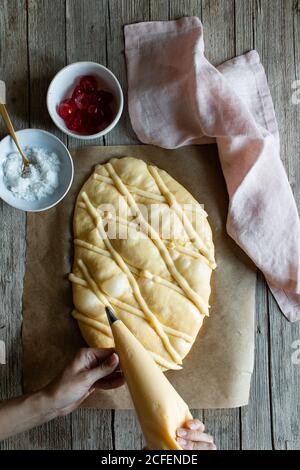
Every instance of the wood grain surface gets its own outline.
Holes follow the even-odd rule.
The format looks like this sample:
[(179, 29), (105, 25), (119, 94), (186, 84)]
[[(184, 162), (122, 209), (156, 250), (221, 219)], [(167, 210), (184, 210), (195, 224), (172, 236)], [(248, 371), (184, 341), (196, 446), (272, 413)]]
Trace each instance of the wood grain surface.
[[(123, 25), (138, 21), (174, 19), (186, 15), (198, 15), (204, 23), (206, 54), (214, 65), (254, 48), (258, 51), (267, 74), (278, 120), (281, 136), (282, 157), (299, 209), (300, 205), (300, 104), (292, 103), (293, 83), (300, 78), (300, 2), (294, 0), (0, 0), (0, 78), (7, 82), (7, 103), (16, 128), (37, 127), (47, 129), (56, 134), (72, 148), (83, 144), (62, 134), (54, 127), (46, 110), (45, 93), (52, 76), (65, 64), (80, 60), (93, 60), (108, 66), (118, 77), (125, 92), (125, 109), (118, 127), (104, 138), (94, 141), (96, 145), (106, 145), (138, 143), (131, 126), (126, 106), (126, 73), (124, 55)], [(300, 365), (292, 364), (293, 342), (300, 339), (300, 324), (289, 324), (280, 312), (265, 284), (263, 277), (259, 273), (257, 287), (256, 359), (249, 406), (241, 409), (198, 411), (194, 413), (205, 421), (207, 431), (214, 435), (218, 449), (300, 449), (299, 415), (300, 403)], [(0, 339), (6, 343), (7, 365), (0, 365), (0, 400), (21, 394), (22, 365), (22, 351), (20, 335), (22, 323), (22, 294), (26, 255), (26, 215), (0, 201)], [(134, 412), (80, 409), (67, 417), (55, 420), (38, 428), (0, 443), (0, 449), (141, 449), (143, 440)], [(6, 134), (0, 123), (0, 138)]]

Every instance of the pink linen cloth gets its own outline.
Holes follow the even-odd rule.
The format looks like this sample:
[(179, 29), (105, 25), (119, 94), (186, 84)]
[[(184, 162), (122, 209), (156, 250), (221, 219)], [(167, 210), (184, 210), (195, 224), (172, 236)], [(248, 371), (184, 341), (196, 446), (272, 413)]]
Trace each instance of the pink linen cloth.
[(149, 22), (133, 24), (125, 26), (125, 49), (127, 64), (129, 92), (129, 112), (133, 128), (141, 142), (168, 148), (175, 148), (186, 145), (216, 142), (229, 195), (229, 206), (227, 222), (227, 232), (249, 256), (263, 273), (274, 296), (283, 313), (291, 321), (300, 320), (300, 223), (294, 199), (279, 153), (279, 135), (272, 101), (265, 74), (257, 52), (253, 51), (224, 63), (216, 69), (207, 60), (204, 55), (203, 28), (198, 17), (186, 17), (175, 21)]

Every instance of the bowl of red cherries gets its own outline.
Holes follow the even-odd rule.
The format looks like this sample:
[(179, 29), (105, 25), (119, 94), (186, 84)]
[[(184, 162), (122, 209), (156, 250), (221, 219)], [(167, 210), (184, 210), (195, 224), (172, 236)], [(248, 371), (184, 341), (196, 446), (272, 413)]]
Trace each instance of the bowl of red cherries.
[(112, 72), (101, 64), (90, 62), (76, 62), (65, 67), (58, 72), (50, 83), (47, 94), (47, 105), (50, 116), (57, 127), (65, 133), (75, 138), (88, 140), (98, 138), (108, 133), (116, 126), (121, 116), (123, 108), (123, 95), (121, 87), (118, 80)]

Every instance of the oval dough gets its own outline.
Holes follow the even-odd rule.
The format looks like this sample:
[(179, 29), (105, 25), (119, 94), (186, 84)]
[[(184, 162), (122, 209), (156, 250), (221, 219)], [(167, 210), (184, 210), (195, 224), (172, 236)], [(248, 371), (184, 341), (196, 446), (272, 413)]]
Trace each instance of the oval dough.
[(82, 187), (77, 199), (74, 215), (74, 256), (73, 271), (70, 275), (73, 287), (74, 310), (73, 315), (77, 320), (83, 336), (90, 347), (113, 347), (114, 343), (103, 306), (110, 305), (119, 317), (149, 352), (163, 370), (181, 368), (182, 360), (190, 350), (202, 325), (203, 319), (209, 312), (210, 283), (211, 273), (215, 266), (212, 236), (206, 213), (189, 192), (163, 170), (132, 157), (114, 158), (105, 164), (97, 165), (94, 172)]

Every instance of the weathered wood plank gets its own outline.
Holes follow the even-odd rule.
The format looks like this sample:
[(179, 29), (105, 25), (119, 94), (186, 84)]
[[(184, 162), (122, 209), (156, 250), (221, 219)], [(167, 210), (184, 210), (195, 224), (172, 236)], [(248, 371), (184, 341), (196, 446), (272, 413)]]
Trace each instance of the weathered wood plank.
[(31, 127), (42, 128), (54, 133), (62, 140), (66, 143), (66, 138), (64, 134), (58, 130), (52, 121), (48, 113), (46, 105), (46, 95), (49, 84), (55, 74), (64, 66), (66, 61), (65, 44), (65, 2), (60, 0), (28, 0), (28, 33), (29, 55), (30, 87), (30, 121)]
[(114, 448), (112, 428), (112, 412), (109, 410), (85, 409), (79, 409), (71, 414), (72, 422), (72, 449), (83, 450), (109, 450)]
[(150, 0), (149, 5), (149, 20), (152, 21), (165, 21), (169, 19), (169, 0)]
[(120, 2), (117, 0), (110, 0), (108, 3), (108, 9), (106, 18), (107, 60), (107, 65), (115, 74), (120, 82), (124, 95), (124, 110), (120, 121), (117, 127), (104, 138), (107, 145), (139, 143), (135, 135), (131, 126), (128, 112), (127, 99), (127, 83), (126, 68), (124, 50), (124, 25), (140, 21), (147, 21), (149, 18), (149, 0), (137, 0), (133, 2), (129, 0), (123, 0)]
[(180, 18), (184, 16), (198, 16), (200, 19), (202, 16), (202, 8), (203, 0), (187, 0), (183, 2), (180, 0), (169, 0), (169, 13), (170, 19), (176, 19)]
[(202, 17), (204, 28), (205, 55), (215, 66), (226, 60), (232, 58), (235, 54), (235, 45), (234, 0), (202, 0)]
[[(49, 120), (45, 106), (45, 92), (48, 82), (48, 74), (54, 61), (51, 47), (46, 48), (48, 43), (55, 45), (49, 26), (53, 20), (59, 30), (59, 15), (62, 14), (62, 24), (64, 30), (64, 10), (54, 9), (58, 17), (53, 19), (50, 2), (29, 2), (29, 12), (26, 11), (26, 2), (2, 1), (1, 10), (5, 14), (0, 16), (3, 22), (0, 33), (2, 49), (1, 60), (1, 70), (5, 79), (10, 87), (8, 95), (8, 104), (17, 128), (32, 126), (49, 128)], [(22, 362), (21, 357), (21, 341), (20, 330), (22, 319), (21, 315), (25, 253), (25, 235), (26, 215), (13, 209), (1, 202), (1, 219), (5, 228), (1, 233), (2, 254), (6, 255), (1, 272), (2, 277), (0, 298), (3, 302), (1, 313), (5, 319), (1, 318), (1, 323), (5, 325), (3, 331), (7, 332), (8, 364), (9, 376), (1, 379), (1, 392), (6, 396), (14, 396), (21, 393)], [(65, 448), (70, 446), (69, 418), (62, 418), (31, 431), (7, 440), (1, 443), (1, 448), (12, 449)], [(29, 64), (27, 60), (27, 46), (30, 50)], [(51, 55), (50, 65), (46, 59), (47, 53)], [(55, 47), (59, 52), (62, 48)], [(8, 383), (7, 389), (3, 384)]]
[(235, 0), (235, 55), (239, 55), (244, 53), (252, 49), (254, 45), (254, 39), (253, 28), (255, 9), (255, 0), (247, 0), (246, 2), (243, 0)]
[[(45, 104), (45, 93), (50, 79), (66, 62), (89, 59), (99, 61), (113, 70), (121, 81), (125, 97), (125, 110), (120, 124), (105, 140), (109, 145), (138, 142), (131, 128), (126, 107), (126, 74), (122, 25), (136, 21), (176, 18), (185, 15), (196, 15), (204, 19), (206, 54), (215, 64), (251, 48), (253, 44), (259, 51), (269, 79), (281, 132), (283, 160), (299, 207), (300, 201), (300, 161), (293, 156), (299, 154), (300, 105), (292, 105), (292, 82), (300, 77), (299, 45), (300, 15), (299, 1), (278, 0), (274, 9), (274, 0), (248, 1), (228, 0), (140, 0), (133, 2), (126, 0), (93, 1), (63, 0), (28, 0), (29, 11), (28, 22), (30, 85), (28, 88), (26, 10), (26, 1), (0, 0), (0, 49), (1, 77), (14, 85), (9, 88), (9, 108), (18, 127), (31, 125), (51, 130), (61, 137), (48, 116)], [(248, 449), (270, 448), (272, 444), (271, 422), (275, 449), (295, 449), (300, 447), (299, 427), (296, 410), (299, 405), (299, 365), (291, 364), (292, 342), (300, 338), (300, 325), (291, 325), (283, 318), (260, 276), (257, 297), (256, 367), (254, 372), (249, 406), (240, 410), (217, 410), (205, 411), (204, 420), (208, 431), (214, 435), (219, 449), (239, 448)], [(21, 360), (21, 348), (20, 343), (22, 280), (24, 273), (25, 243), (25, 215), (0, 202), (2, 229), (0, 233), (0, 300), (0, 338), (6, 341), (9, 365), (0, 366), (1, 398), (20, 394)], [(141, 448), (143, 440), (133, 412), (116, 412), (111, 416), (107, 411), (79, 410), (70, 417), (60, 419), (34, 430), (1, 443), (0, 449), (53, 448)], [(267, 340), (268, 330), (271, 338), (271, 349), (269, 352)], [(30, 101), (31, 122), (28, 121), (28, 101)], [(272, 396), (271, 410), (269, 403), (270, 392)], [(267, 365), (270, 353), (271, 368)], [(80, 144), (70, 140), (71, 146)], [(270, 312), (270, 322), (268, 322), (268, 308)]]
[(143, 436), (140, 428), (139, 423), (134, 411), (116, 410), (114, 413), (114, 418), (113, 422), (114, 430), (114, 435), (115, 449), (120, 450), (141, 450), (145, 445)]
[[(277, 116), (281, 137), (282, 158), (292, 185), (299, 209), (300, 205), (299, 183), (300, 179), (300, 159), (293, 157), (299, 153), (300, 137), (300, 121), (299, 106), (293, 105), (291, 101), (292, 93), (292, 84), (295, 79), (295, 67), (298, 66), (299, 58), (295, 53), (297, 45), (293, 42), (299, 33), (294, 27), (299, 24), (299, 10), (295, 9), (298, 3), (291, 0), (276, 3), (276, 9), (274, 13), (274, 2), (268, 0), (259, 3), (258, 14), (260, 18), (255, 28), (256, 44), (265, 65)], [(293, 351), (292, 342), (300, 338), (300, 325), (287, 322), (279, 310), (271, 294), (269, 294), (270, 328), (271, 350), (270, 359), (273, 439), (275, 449), (300, 448), (300, 442), (299, 423), (297, 410), (300, 406), (299, 386), (300, 382), (299, 365), (292, 364), (291, 359)]]
[[(249, 406), (241, 408), (241, 448), (263, 450), (272, 448), (271, 429), (270, 394), (269, 371), (269, 324), (267, 294), (266, 284), (261, 274), (258, 274), (257, 290), (256, 295), (256, 333), (255, 362), (250, 391)], [(255, 5), (255, 1), (250, 0), (246, 2), (242, 0), (235, 0), (235, 54), (239, 55), (254, 48), (254, 22), (257, 21), (256, 15), (257, 11)]]
[(270, 398), (269, 363), (269, 333), (268, 296), (266, 284), (262, 274), (258, 274), (256, 298), (256, 330), (255, 353), (255, 364), (251, 384), (249, 403), (247, 407), (241, 407), (241, 448), (244, 450), (263, 450), (272, 449), (272, 436), (271, 419)]
[(203, 418), (207, 433), (211, 434), (213, 437), (218, 450), (236, 450), (240, 449), (240, 411), (239, 407), (234, 409), (226, 409), (204, 410), (203, 414)]
[[(1, 222), (0, 239), (0, 340), (5, 342), (6, 352), (6, 365), (0, 365), (0, 400), (7, 399), (21, 394), (22, 353), (21, 342), (22, 307), (23, 278), (25, 268), (24, 263), (26, 246), (25, 239), (26, 214), (12, 208), (0, 200), (0, 218)], [(28, 127), (28, 74), (27, 59), (26, 2), (14, 0), (10, 1), (0, 0), (0, 7), (0, 78), (7, 83), (7, 106), (13, 122), (16, 128)], [(17, 440), (9, 439), (0, 443), (0, 449), (17, 447)], [(0, 121), (1, 138), (7, 133)], [(16, 11), (19, 5), (23, 10), (17, 15)]]
[(278, 308), (271, 294), (269, 297), (270, 321), (271, 345), (270, 367), (271, 373), (272, 407), (272, 430), (274, 446), (275, 449), (287, 449), (300, 450), (299, 412), (298, 412), (300, 405), (299, 390), (300, 384), (299, 363), (292, 364), (292, 354), (295, 351), (292, 346), (294, 342), (299, 340), (300, 336), (299, 325), (292, 324), (285, 320)]
[[(82, 61), (92, 61), (106, 65), (107, 52), (106, 49), (106, 27), (107, 1), (89, 0), (66, 0), (66, 57), (67, 63)], [(74, 412), (71, 417), (72, 427), (72, 449), (113, 449), (112, 421), (112, 412), (109, 410), (85, 409), (81, 409)], [(72, 138), (68, 138), (68, 144), (69, 148), (78, 148), (86, 145), (86, 141), (82, 141)], [(103, 145), (103, 138), (92, 140), (93, 145)]]
[[(48, 84), (53, 76), (65, 63), (65, 7), (62, 1), (45, 0), (39, 1), (29, 0), (28, 5), (28, 33), (30, 87), (29, 92), (29, 106), (30, 126), (49, 129), (63, 139), (61, 133), (57, 131), (47, 113), (45, 97)], [(35, 449), (66, 449), (71, 447), (70, 416), (53, 421), (10, 440), (10, 448)], [(18, 64), (18, 60), (22, 60), (22, 54), (16, 52), (15, 55), (11, 55), (12, 60)], [(15, 14), (19, 15), (21, 11), (20, 7), (16, 6)], [(20, 239), (25, 236), (20, 234)], [(26, 11), (24, 6), (22, 10)]]

